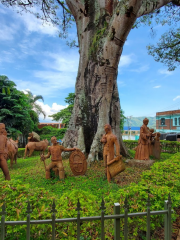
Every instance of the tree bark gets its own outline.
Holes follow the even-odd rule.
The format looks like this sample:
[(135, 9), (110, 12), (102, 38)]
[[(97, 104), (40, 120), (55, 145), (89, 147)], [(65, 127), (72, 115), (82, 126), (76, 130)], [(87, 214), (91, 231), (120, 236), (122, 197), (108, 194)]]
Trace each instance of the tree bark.
[[(126, 155), (127, 153), (122, 141), (120, 130), (120, 103), (117, 85), (118, 66), (124, 43), (138, 16), (148, 13), (149, 5), (146, 7), (143, 6), (143, 1), (137, 0), (128, 0), (125, 4), (121, 1), (113, 0), (65, 0), (76, 21), (79, 45), (80, 49), (79, 51), (80, 55), (79, 66), (76, 82), (75, 99), (74, 107), (69, 126), (64, 138), (64, 143), (66, 147), (71, 147), (78, 146), (83, 152), (88, 153), (88, 161), (90, 162), (100, 158), (102, 159), (102, 146), (100, 142), (101, 137), (104, 132), (104, 125), (108, 123), (112, 126), (112, 130), (119, 140), (122, 154)], [(158, 5), (154, 5), (154, 9)]]

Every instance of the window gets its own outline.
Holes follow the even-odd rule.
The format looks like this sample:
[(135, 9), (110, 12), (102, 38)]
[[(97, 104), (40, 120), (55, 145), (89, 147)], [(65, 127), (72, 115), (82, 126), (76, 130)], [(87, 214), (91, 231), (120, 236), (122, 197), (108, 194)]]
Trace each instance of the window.
[(165, 118), (161, 118), (161, 125), (165, 125)]
[(177, 118), (174, 118), (174, 122), (177, 127)]
[(178, 124), (180, 127), (180, 116), (178, 119)]

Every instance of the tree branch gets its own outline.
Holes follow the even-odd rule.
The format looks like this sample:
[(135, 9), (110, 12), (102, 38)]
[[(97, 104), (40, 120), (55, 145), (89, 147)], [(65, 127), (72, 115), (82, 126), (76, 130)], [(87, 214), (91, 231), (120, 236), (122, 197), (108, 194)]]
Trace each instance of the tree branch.
[(66, 4), (67, 4), (71, 12), (75, 19), (76, 19), (77, 15), (78, 15), (78, 11), (82, 10), (83, 13), (85, 10), (85, 5), (83, 4), (78, 0), (66, 0)]
[(61, 7), (68, 13), (72, 13), (69, 11), (70, 10), (66, 8), (64, 4), (64, 3), (59, 0), (56, 1), (61, 5)]
[(146, 1), (143, 1), (142, 5), (137, 15), (137, 17), (141, 17), (142, 16), (150, 13), (157, 9), (158, 9), (166, 5), (171, 2), (174, 2), (171, 0), (164, 0), (150, 1), (152, 2), (148, 1), (144, 0)]

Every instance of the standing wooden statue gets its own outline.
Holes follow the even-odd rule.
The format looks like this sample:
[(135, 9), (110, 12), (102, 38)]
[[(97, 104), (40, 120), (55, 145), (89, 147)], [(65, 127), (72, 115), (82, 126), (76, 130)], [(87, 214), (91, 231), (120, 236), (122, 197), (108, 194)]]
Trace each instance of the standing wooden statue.
[(145, 118), (143, 121), (143, 124), (140, 129), (140, 136), (138, 141), (138, 145), (136, 149), (135, 159), (140, 160), (149, 160), (150, 150), (150, 144), (151, 144), (150, 140), (152, 137), (153, 133), (149, 131), (149, 128), (147, 126), (149, 122), (149, 119)]
[[(105, 170), (105, 174), (107, 177), (108, 182), (110, 182), (113, 177), (115, 176), (119, 173), (125, 170), (125, 166), (121, 159), (120, 150), (120, 146), (117, 138), (112, 132), (111, 126), (109, 124), (105, 124), (104, 129), (106, 133), (102, 137), (101, 142), (104, 144), (103, 155)], [(116, 147), (116, 157), (114, 157), (115, 153), (114, 152), (114, 144)]]
[(153, 156), (157, 159), (160, 159), (161, 149), (162, 147), (160, 143), (160, 135), (162, 135), (158, 132), (157, 132), (155, 137), (154, 140), (153, 152)]
[(1, 123), (0, 124), (0, 167), (2, 170), (4, 174), (5, 178), (5, 180), (10, 180), (10, 176), (7, 163), (8, 152), (7, 139), (7, 133), (5, 129), (5, 124)]

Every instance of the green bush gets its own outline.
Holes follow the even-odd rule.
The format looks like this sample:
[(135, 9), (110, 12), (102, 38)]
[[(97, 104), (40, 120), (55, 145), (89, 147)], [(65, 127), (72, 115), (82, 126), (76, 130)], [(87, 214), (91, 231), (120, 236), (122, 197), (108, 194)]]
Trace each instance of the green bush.
[(40, 136), (40, 138), (41, 140), (46, 139), (49, 141), (50, 141), (52, 136), (54, 136), (58, 139), (62, 139), (63, 138), (65, 133), (67, 129), (65, 128), (57, 129), (59, 128), (54, 128), (50, 126), (46, 126), (41, 129), (37, 129), (36, 131)]
[[(96, 216), (100, 215), (100, 206), (102, 193), (103, 193), (106, 207), (106, 214), (113, 214), (113, 204), (118, 201), (121, 206), (121, 213), (124, 212), (123, 207), (125, 199), (127, 196), (129, 207), (129, 212), (142, 212), (146, 211), (146, 206), (148, 195), (149, 194), (151, 202), (151, 211), (164, 210), (164, 201), (168, 199), (168, 194), (171, 193), (172, 203), (172, 208), (179, 208), (180, 190), (180, 153), (178, 153), (163, 162), (158, 162), (153, 165), (150, 170), (144, 171), (138, 184), (133, 183), (126, 187), (122, 188), (113, 183), (108, 184), (108, 181), (103, 181), (101, 177), (95, 176), (80, 177), (76, 178), (68, 175), (67, 179), (59, 182), (57, 179), (51, 180), (44, 179), (44, 174), (37, 168), (35, 172), (31, 166), (35, 166), (36, 159), (24, 160), (19, 165), (16, 172), (15, 178), (10, 181), (0, 181), (1, 196), (0, 199), (0, 208), (5, 201), (7, 208), (6, 221), (26, 220), (26, 211), (27, 203), (26, 201), (28, 198), (33, 206), (33, 211), (31, 215), (31, 220), (40, 219), (51, 219), (51, 209), (52, 199), (56, 198), (56, 207), (57, 211), (56, 218), (66, 218), (77, 217), (76, 206), (79, 197), (82, 209), (81, 216)], [(128, 219), (129, 231), (128, 239), (138, 239), (146, 230), (146, 217), (136, 217)], [(84, 222), (81, 226), (81, 233), (82, 239), (100, 239), (100, 221), (94, 221), (92, 222)], [(57, 239), (76, 239), (76, 223), (64, 223), (56, 225), (56, 233)], [(31, 225), (31, 235), (32, 239), (41, 239), (45, 240), (51, 238), (51, 226), (50, 225)], [(6, 228), (7, 233), (6, 240), (25, 239), (25, 226), (18, 226), (14, 227), (8, 226)], [(151, 218), (151, 232), (158, 228), (163, 226), (163, 216), (157, 216), (153, 215)], [(109, 220), (105, 222), (106, 239), (112, 239), (113, 233), (113, 220)], [(121, 224), (121, 232), (123, 233), (124, 224), (122, 219)], [(172, 213), (173, 221), (176, 217), (176, 213)], [(22, 176), (20, 170), (26, 173)]]

